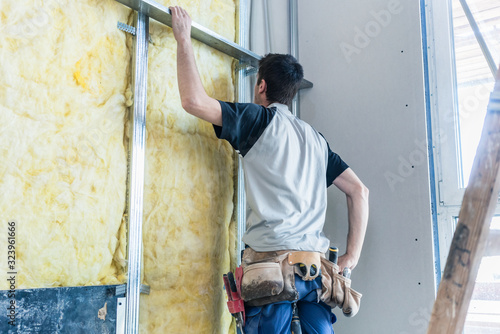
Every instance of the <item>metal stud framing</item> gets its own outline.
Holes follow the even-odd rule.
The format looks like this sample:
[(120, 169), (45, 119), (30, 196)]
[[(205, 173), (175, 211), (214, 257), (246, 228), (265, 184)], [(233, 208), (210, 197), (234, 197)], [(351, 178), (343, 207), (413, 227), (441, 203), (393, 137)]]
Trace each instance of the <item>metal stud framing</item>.
[(146, 137), (147, 80), (148, 58), (148, 41), (149, 19), (145, 14), (138, 12), (136, 16), (136, 31), (133, 75), (134, 99), (133, 112), (131, 116), (132, 126), (130, 138), (130, 148), (128, 185), (128, 274), (127, 295), (125, 317), (126, 324), (125, 328), (127, 334), (133, 334), (138, 333), (139, 325), (139, 313), (141, 284), (142, 240), (143, 203), (144, 183), (144, 173)]
[[(237, 155), (238, 167), (237, 201), (237, 255), (236, 253), (238, 267), (241, 263), (241, 257), (240, 255), (244, 248), (244, 244), (242, 241), (243, 234), (246, 229), (246, 199), (244, 183), (244, 174), (242, 166), (242, 159)], [(248, 40), (247, 36), (248, 28), (248, 1), (244, 0), (239, 0), (239, 45), (244, 48), (248, 48)], [(246, 70), (241, 61), (240, 62), (240, 66), (237, 75), (238, 96), (237, 97), (239, 102), (249, 102), (248, 91), (248, 80)]]
[[(125, 333), (130, 334), (139, 333), (139, 311), (141, 287), (142, 237), (145, 151), (146, 143), (146, 126), (148, 43), (149, 17), (171, 27), (172, 21), (170, 10), (166, 7), (150, 0), (115, 0), (136, 11), (135, 46), (133, 65), (134, 104), (131, 119), (132, 128), (130, 137), (128, 186), (127, 193), (128, 203), (127, 207), (129, 228), (128, 249), (128, 279), (126, 300), (121, 301), (125, 306)], [(240, 61), (240, 65), (237, 73), (238, 101), (243, 102), (249, 102), (248, 85), (248, 66), (256, 68), (261, 57), (248, 49), (248, 0), (239, 0), (239, 45), (227, 40), (221, 36), (193, 22), (192, 27), (192, 37)], [(238, 170), (237, 203), (237, 212), (238, 238), (237, 251), (238, 265), (240, 261), (239, 255), (244, 246), (241, 240), (242, 235), (245, 230), (246, 206), (243, 171), (241, 165), (241, 159), (239, 159)], [(309, 81), (303, 80), (300, 88), (310, 88), (314, 86)]]
[[(192, 21), (191, 37), (244, 63), (253, 67), (258, 67), (258, 61), (262, 58), (259, 55), (235, 43), (228, 40), (214, 32)], [(131, 8), (142, 13), (153, 19), (170, 27), (172, 24), (172, 19), (170, 11), (167, 7), (150, 0), (115, 0)], [(313, 85), (309, 80), (302, 80), (300, 88), (311, 88)]]
[[(298, 60), (298, 53), (299, 49), (298, 44), (298, 0), (289, 0), (289, 27), (290, 35), (289, 33), (290, 39), (290, 54)], [(291, 111), (294, 116), (300, 117), (299, 94), (298, 92), (292, 100)]]

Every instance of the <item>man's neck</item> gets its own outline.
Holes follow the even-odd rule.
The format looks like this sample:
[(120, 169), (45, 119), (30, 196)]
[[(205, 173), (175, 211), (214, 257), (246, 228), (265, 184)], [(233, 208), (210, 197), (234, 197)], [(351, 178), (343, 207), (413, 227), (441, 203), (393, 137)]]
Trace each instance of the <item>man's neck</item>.
[(262, 105), (267, 108), (268, 107), (273, 104), (275, 103), (279, 103), (277, 102), (270, 102), (266, 100), (266, 101), (261, 104)]

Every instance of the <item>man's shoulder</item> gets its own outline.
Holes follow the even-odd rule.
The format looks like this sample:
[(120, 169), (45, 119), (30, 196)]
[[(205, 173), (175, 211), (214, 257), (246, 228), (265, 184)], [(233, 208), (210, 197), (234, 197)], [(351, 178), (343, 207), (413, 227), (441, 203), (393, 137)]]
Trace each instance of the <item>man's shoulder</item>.
[(222, 127), (213, 127), (218, 138), (228, 140), (234, 148), (240, 152), (244, 156), (249, 151), (271, 123), (276, 113), (276, 109), (266, 107), (253, 103), (236, 103), (220, 101), (222, 110)]

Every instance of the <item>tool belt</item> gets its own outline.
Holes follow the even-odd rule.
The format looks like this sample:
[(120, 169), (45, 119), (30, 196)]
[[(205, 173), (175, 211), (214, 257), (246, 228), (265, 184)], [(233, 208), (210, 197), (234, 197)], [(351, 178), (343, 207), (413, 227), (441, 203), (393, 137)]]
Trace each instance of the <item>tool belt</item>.
[(351, 288), (351, 279), (345, 277), (339, 274), (338, 273), (340, 269), (338, 265), (325, 259), (327, 258), (321, 257), (322, 267), (322, 293), (319, 299), (333, 308), (337, 307), (341, 308), (344, 315), (348, 317), (352, 317), (356, 315), (359, 310), (362, 294), (356, 291)]
[(284, 301), (297, 301), (299, 296), (295, 286), (295, 274), (299, 275), (303, 280), (313, 280), (318, 277), (321, 268), (322, 286), (322, 292), (319, 299), (333, 308), (340, 307), (346, 316), (351, 317), (357, 314), (360, 304), (361, 294), (351, 288), (351, 280), (339, 274), (339, 267), (325, 258), (323, 254), (316, 252), (294, 251), (285, 250), (283, 251), (257, 252), (250, 248), (246, 248), (243, 254), (242, 262), (243, 274), (241, 282), (241, 296), (247, 306), (259, 306)]
[(298, 293), (295, 287), (295, 274), (297, 274), (305, 280), (313, 280), (319, 275), (321, 266), (321, 257), (320, 253), (313, 252), (293, 251), (283, 251), (257, 252), (250, 248), (244, 250), (242, 261), (243, 274), (241, 292), (242, 298), (248, 306), (259, 306), (282, 301), (294, 301), (298, 299)]

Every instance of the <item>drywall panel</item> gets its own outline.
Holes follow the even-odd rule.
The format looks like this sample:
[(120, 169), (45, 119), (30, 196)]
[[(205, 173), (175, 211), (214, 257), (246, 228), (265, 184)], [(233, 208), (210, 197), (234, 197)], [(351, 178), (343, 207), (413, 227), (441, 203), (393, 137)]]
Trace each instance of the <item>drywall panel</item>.
[[(370, 189), (370, 220), (362, 256), (352, 275), (353, 287), (364, 294), (360, 313), (355, 318), (345, 318), (337, 309), (338, 320), (334, 327), (337, 333), (363, 334), (382, 333), (413, 334), (425, 332), (434, 297), (433, 247), (427, 150), (419, 1), (375, 0), (369, 2), (358, 0), (340, 2), (323, 0), (311, 2), (299, 1), (299, 60), (304, 67), (306, 78), (314, 83), (314, 88), (300, 92), (301, 116), (325, 136), (333, 150), (340, 154)], [(336, 246), (344, 251), (347, 232), (347, 212), (345, 196), (334, 187), (330, 187), (327, 217), (325, 232)], [(271, 30), (281, 32), (283, 39), (288, 38), (287, 19), (273, 19)], [(257, 51), (262, 49), (258, 38), (254, 38), (252, 48)], [(279, 1), (283, 12), (288, 12), (287, 1)], [(262, 25), (253, 24), (252, 29), (261, 34)], [(281, 48), (272, 51), (285, 52), (289, 50)], [(261, 1), (253, 1), (258, 8)]]
[[(433, 255), (426, 134), (419, 1), (378, 0), (369, 2), (360, 1), (340, 2), (321, 1), (314, 6), (300, 5), (300, 56), (308, 77), (315, 84), (314, 88), (301, 94), (301, 115), (326, 136), (331, 145), (350, 165), (370, 189), (371, 212), (366, 241), (359, 265), (353, 272), (353, 286), (364, 293), (363, 304), (360, 313), (353, 319), (340, 318), (336, 327), (340, 332), (359, 333), (424, 333), (434, 297)], [(347, 212), (343, 195), (334, 188), (329, 193), (329, 208), (325, 232), (341, 249), (345, 249)]]

